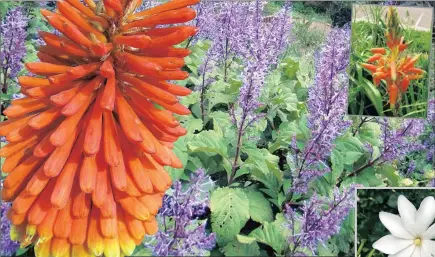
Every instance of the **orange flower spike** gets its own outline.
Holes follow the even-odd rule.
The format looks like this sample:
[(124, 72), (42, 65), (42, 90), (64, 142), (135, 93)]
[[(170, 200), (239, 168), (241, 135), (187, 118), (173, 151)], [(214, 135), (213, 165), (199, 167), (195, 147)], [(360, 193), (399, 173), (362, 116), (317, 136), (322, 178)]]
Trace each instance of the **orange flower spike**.
[(84, 137), (84, 133), (82, 132), (79, 137), (65, 165), (57, 178), (56, 185), (51, 196), (51, 202), (53, 207), (59, 209), (64, 208), (70, 198), (75, 176), (78, 170), (79, 165), (82, 161), (82, 152)]
[(143, 222), (146, 232), (147, 235), (153, 235), (157, 233), (158, 229), (158, 225), (157, 221), (155, 217), (151, 217), (150, 219)]
[(38, 130), (48, 126), (53, 123), (56, 122), (57, 118), (61, 116), (60, 110), (59, 107), (53, 107), (35, 116), (28, 121), (28, 125), (32, 128), (36, 130)]
[(64, 106), (71, 101), (76, 94), (81, 90), (83, 83), (83, 81), (78, 81), (69, 89), (61, 92), (57, 94), (50, 96), (50, 99), (52, 103), (58, 106)]
[(129, 71), (130, 71), (143, 75), (154, 76), (158, 74), (158, 72), (162, 70), (162, 67), (151, 62), (147, 62), (144, 58), (126, 52), (120, 53), (122, 52), (118, 52), (114, 56), (121, 62), (120, 66)]
[(104, 126), (104, 138), (103, 143), (105, 160), (109, 166), (115, 167), (119, 165), (120, 159), (119, 153), (121, 147), (119, 142), (114, 118), (112, 113), (105, 110), (103, 114)]
[(103, 94), (100, 101), (100, 106), (104, 109), (109, 111), (113, 111), (115, 107), (115, 100), (116, 94), (115, 89), (116, 85), (116, 81), (115, 77), (110, 77), (106, 80), (106, 84), (103, 91)]
[(91, 203), (90, 194), (88, 194), (82, 191), (80, 191), (79, 185), (77, 185), (77, 189), (78, 193), (74, 195), (72, 200), (73, 200), (72, 212), (74, 217), (77, 218), (85, 218), (89, 215), (91, 207)]
[(57, 49), (58, 50), (62, 51), (66, 54), (75, 56), (84, 57), (89, 57), (90, 53), (86, 50), (82, 48), (77, 44), (63, 37), (58, 36), (44, 31), (40, 31), (39, 34), (42, 39), (49, 45)]
[(90, 74), (98, 70), (101, 65), (101, 63), (96, 62), (98, 63), (92, 63), (76, 66), (68, 69), (66, 73), (64, 73), (57, 75), (51, 76), (48, 78), (51, 84), (59, 84), (63, 82), (69, 81), (81, 78)]
[(95, 15), (94, 11), (88, 7), (87, 7), (84, 5), (78, 0), (66, 0), (66, 1), (82, 13), (90, 18), (94, 17)]
[(128, 256), (132, 255), (136, 246), (135, 242), (134, 241), (131, 237), (128, 231), (122, 211), (120, 208), (117, 208), (118, 232), (120, 247), (123, 253), (127, 256)]
[(409, 77), (408, 76), (404, 76), (401, 82), (400, 86), (400, 90), (402, 93), (406, 92), (408, 87), (410, 83)]
[(119, 121), (121, 125), (122, 129), (126, 135), (128, 139), (134, 142), (142, 142), (144, 139), (139, 130), (137, 124), (141, 122), (136, 115), (133, 110), (121, 94), (118, 88), (116, 88), (116, 111), (119, 116)]
[(165, 36), (154, 38), (153, 39), (150, 48), (157, 47), (161, 47), (170, 46), (178, 44), (182, 42), (188, 38), (195, 35), (196, 34), (198, 30), (196, 27), (191, 26), (187, 26), (175, 32)]
[(120, 16), (122, 16), (123, 10), (122, 4), (121, 4), (120, 0), (103, 0), (105, 7), (107, 7), (111, 8), (117, 12)]
[(145, 35), (134, 35), (130, 36), (116, 35), (113, 39), (116, 44), (121, 45), (126, 45), (137, 48), (144, 48), (148, 47), (151, 43), (151, 39), (149, 36)]
[(59, 238), (55, 237), (52, 239), (51, 248), (51, 255), (54, 257), (62, 257), (67, 256), (69, 257), (69, 253), (71, 246), (71, 245), (67, 239)]
[(78, 44), (79, 44), (86, 47), (91, 47), (92, 43), (75, 25), (66, 19), (59, 15), (55, 13), (45, 10), (41, 10), (41, 14), (45, 17), (50, 24), (51, 25), (62, 33), (70, 39)]
[(407, 73), (408, 72), (409, 73), (424, 74), (427, 72), (423, 70), (418, 68), (413, 67), (413, 68), (408, 69)]
[(174, 0), (152, 8), (133, 14), (128, 17), (128, 20), (133, 20), (138, 19), (141, 17), (158, 14), (164, 12), (168, 11), (182, 8), (188, 6), (194, 5), (200, 2), (198, 1), (200, 0)]
[(23, 105), (12, 105), (7, 108), (3, 113), (10, 118), (20, 117), (20, 116), (44, 109), (49, 107), (49, 101), (46, 100), (48, 99), (41, 99), (40, 101), (27, 104)]
[(59, 60), (52, 56), (42, 52), (37, 51), (37, 56), (40, 60), (40, 61), (53, 64), (56, 65), (62, 65), (66, 64), (64, 62)]
[[(99, 105), (94, 103), (92, 109), (92, 114), (91, 112), (90, 120), (84, 133), (85, 133), (84, 143), (83, 150), (87, 155), (91, 156), (97, 154), (100, 149), (100, 143), (103, 133), (103, 110)], [(101, 98), (101, 91), (96, 100), (97, 103)]]
[[(75, 130), (74, 129), (73, 133), (70, 133), (65, 143), (61, 146), (56, 148), (51, 154), (46, 161), (44, 165), (44, 171), (46, 176), (53, 177), (57, 176), (65, 164), (74, 144), (75, 140), (79, 131)], [(50, 138), (50, 143), (52, 144), (51, 140), (52, 134)]]
[(196, 17), (196, 13), (193, 9), (185, 7), (186, 8), (182, 8), (159, 13), (151, 16), (146, 16), (139, 20), (131, 22), (121, 26), (122, 31), (126, 31), (132, 28), (139, 27), (153, 27), (158, 25), (169, 24), (183, 23), (191, 20)]
[(369, 58), (367, 61), (367, 62), (371, 63), (369, 62), (374, 62), (379, 60), (381, 57), (381, 55), (380, 54), (376, 54), (370, 57)]
[(50, 210), (52, 209), (51, 203), (49, 199), (51, 194), (52, 194), (55, 183), (55, 180), (51, 180), (49, 184), (43, 189), (42, 193), (38, 195), (38, 198), (35, 203), (30, 210), (28, 216), (28, 220), (29, 224), (38, 225), (42, 223), (46, 217), (50, 214)]
[(70, 66), (52, 64), (50, 63), (39, 62), (35, 62), (33, 63), (26, 63), (25, 65), (27, 69), (28, 70), (33, 73), (38, 75), (55, 74), (62, 73), (66, 72), (69, 67)]
[(92, 253), (97, 256), (101, 256), (103, 254), (104, 248), (104, 244), (103, 237), (100, 231), (99, 225), (99, 221), (100, 215), (98, 208), (92, 208), (90, 217), (88, 230), (87, 237), (87, 244)]
[(373, 77), (379, 79), (385, 79), (390, 75), (387, 73), (381, 72), (377, 72), (373, 74)]
[(191, 92), (191, 90), (185, 87), (170, 83), (169, 82), (152, 80), (147, 78), (144, 78), (143, 80), (168, 92), (177, 96), (186, 96), (190, 94)]
[(59, 210), (52, 208), (51, 208), (43, 220), (37, 227), (37, 232), (40, 238), (39, 239), (38, 243), (50, 240), (53, 236), (53, 228), (57, 218), (59, 211)]
[(80, 177), (80, 187), (83, 192), (88, 193), (92, 193), (95, 189), (96, 184), (97, 180), (97, 175), (98, 169), (96, 161), (96, 156), (91, 156), (93, 157), (85, 157), (83, 160), (82, 166), (80, 172), (79, 179)]
[(398, 95), (398, 89), (396, 85), (395, 84), (391, 84), (388, 88), (390, 104), (390, 108), (392, 108), (393, 109), (396, 104)]
[(384, 48), (373, 48), (369, 50), (374, 54), (382, 54), (382, 55), (386, 54), (386, 49)]
[(50, 142), (55, 146), (61, 146), (65, 144), (69, 135), (73, 134), (72, 133), (76, 128), (88, 107), (89, 107), (90, 102), (92, 102), (95, 97), (95, 95), (93, 95), (87, 99), (86, 100), (76, 113), (68, 117), (58, 126), (50, 137)]
[(80, 245), (84, 244), (86, 240), (86, 236), (88, 225), (88, 217), (84, 217), (86, 218), (74, 218), (72, 219), (72, 223), (71, 230), (69, 236), (69, 241), (74, 245)]
[(414, 65), (417, 61), (421, 55), (422, 54), (419, 54), (417, 55), (413, 58), (408, 61), (407, 59), (407, 61), (402, 68), (403, 71), (407, 71), (412, 68), (414, 67)]
[(57, 4), (58, 9), (62, 15), (81, 29), (87, 32), (95, 34), (100, 41), (103, 42), (107, 42), (107, 38), (104, 35), (104, 34), (99, 31), (89, 24), (89, 21), (85, 20), (73, 6), (68, 3), (64, 1), (58, 1)]
[(16, 167), (25, 159), (29, 158), (32, 153), (33, 149), (34, 148), (26, 148), (28, 149), (24, 149), (15, 153), (9, 157), (5, 159), (5, 160), (2, 167), (2, 172), (7, 173), (9, 173)]
[(151, 48), (141, 49), (139, 53), (140, 53), (145, 56), (154, 57), (174, 57), (183, 58), (187, 56), (191, 53), (191, 50), (183, 48), (165, 47), (155, 47)]
[(3, 185), (5, 189), (10, 189), (22, 184), (25, 182), (28, 183), (25, 180), (26, 177), (34, 173), (39, 166), (44, 161), (36, 157), (32, 156), (31, 156), (18, 166), (5, 178), (4, 183)]
[(104, 160), (104, 156), (99, 156), (103, 154), (102, 153), (98, 153), (96, 161), (97, 161), (97, 165), (98, 171), (96, 177), (96, 182), (95, 189), (92, 193), (92, 201), (95, 206), (99, 208), (103, 205), (106, 200), (109, 180), (108, 179), (108, 167)]
[(55, 222), (53, 229), (54, 236), (58, 238), (67, 239), (69, 236), (71, 229), (72, 222), (71, 209), (71, 199), (64, 208), (60, 209)]
[(371, 73), (375, 73), (377, 70), (377, 66), (370, 64), (365, 63), (361, 63), (361, 66), (366, 69), (370, 71)]
[[(37, 171), (32, 177), (29, 181), (26, 186), (25, 191), (27, 195), (39, 195), (46, 187), (50, 180), (50, 177), (49, 177), (44, 174), (44, 170), (41, 166)], [(49, 191), (50, 191), (46, 198), (44, 198), (46, 201), (50, 203), (50, 208), (52, 204), (48, 200), (54, 187), (54, 183), (52, 183), (53, 185)]]
[(106, 78), (114, 77), (115, 76), (115, 72), (113, 68), (113, 62), (112, 58), (107, 58), (103, 63), (100, 68), (100, 75)]
[(47, 135), (37, 144), (33, 151), (33, 155), (40, 158), (46, 157), (48, 155), (53, 152), (56, 147), (50, 143), (50, 139), (51, 133)]
[(147, 97), (153, 98), (157, 98), (162, 101), (169, 104), (174, 104), (178, 102), (178, 101), (177, 97), (159, 88), (145, 82), (130, 75), (125, 74), (121, 74), (119, 77), (126, 82), (140, 89), (141, 92), (145, 93)]
[[(20, 127), (26, 124), (31, 118), (35, 116), (36, 115), (27, 115), (22, 117), (13, 119), (9, 119), (0, 123), (0, 136), (6, 136), (9, 132), (19, 128)], [(0, 150), (1, 152), (1, 148)]]

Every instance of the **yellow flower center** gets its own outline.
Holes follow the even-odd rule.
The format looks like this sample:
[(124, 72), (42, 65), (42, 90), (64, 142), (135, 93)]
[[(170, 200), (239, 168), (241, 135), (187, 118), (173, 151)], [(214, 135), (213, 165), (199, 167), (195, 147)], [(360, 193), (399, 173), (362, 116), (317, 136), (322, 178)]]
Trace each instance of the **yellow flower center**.
[(421, 246), (422, 245), (422, 241), (421, 238), (417, 237), (414, 241), (414, 244), (417, 246)]

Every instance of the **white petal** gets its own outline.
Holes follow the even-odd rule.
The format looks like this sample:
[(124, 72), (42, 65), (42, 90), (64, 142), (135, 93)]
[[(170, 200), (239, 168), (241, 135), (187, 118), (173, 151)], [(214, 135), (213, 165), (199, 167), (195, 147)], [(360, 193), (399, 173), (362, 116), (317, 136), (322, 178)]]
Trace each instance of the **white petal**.
[(422, 236), (425, 239), (434, 239), (435, 237), (435, 224), (434, 224), (428, 228)]
[(416, 247), (412, 255), (410, 256), (413, 257), (421, 257), (421, 247)]
[(415, 219), (417, 222), (421, 227), (421, 232), (425, 232), (428, 228), (433, 222), (435, 218), (435, 201), (434, 197), (430, 196), (428, 197), (427, 197), (422, 201), (418, 210), (416, 213), (416, 217)]
[(388, 235), (381, 238), (375, 242), (372, 246), (374, 248), (384, 253), (389, 254), (395, 254), (401, 251), (407, 247), (413, 244), (413, 240), (403, 239), (397, 238), (391, 235)]
[(412, 245), (409, 246), (405, 249), (401, 251), (396, 254), (393, 255), (389, 255), (389, 257), (410, 257), (413, 253), (416, 247), (413, 243)]
[(415, 222), (416, 210), (415, 206), (404, 196), (400, 195), (398, 199), (398, 210), (404, 226), (410, 233), (416, 236), (419, 231), (419, 227), (417, 226)]
[(415, 237), (408, 232), (404, 226), (400, 217), (397, 215), (385, 212), (379, 212), (379, 217), (384, 226), (389, 230), (392, 235), (399, 238), (408, 239), (414, 239)]
[(421, 246), (421, 257), (432, 257), (431, 250), (429, 246), (428, 248), (427, 244), (426, 246), (423, 240), (423, 244)]
[(422, 246), (425, 250), (429, 252), (433, 255), (435, 255), (435, 241), (429, 240), (423, 240), (423, 242)]

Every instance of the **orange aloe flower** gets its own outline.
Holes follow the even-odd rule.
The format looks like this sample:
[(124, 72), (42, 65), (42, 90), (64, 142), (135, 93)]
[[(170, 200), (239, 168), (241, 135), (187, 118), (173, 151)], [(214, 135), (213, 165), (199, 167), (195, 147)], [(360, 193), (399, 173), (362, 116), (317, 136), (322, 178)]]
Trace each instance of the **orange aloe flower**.
[(387, 13), (387, 29), (385, 33), (387, 48), (374, 48), (370, 49), (371, 53), (375, 55), (368, 58), (367, 63), (361, 63), (361, 66), (372, 74), (375, 86), (379, 86), (381, 80), (385, 81), (391, 109), (394, 109), (401, 95), (406, 92), (411, 80), (415, 80), (424, 77), (425, 71), (415, 67), (414, 66), (420, 56), (420, 54), (413, 57), (407, 56), (404, 52), (412, 42), (405, 43), (402, 34), (399, 18), (396, 9), (390, 6)]
[(0, 124), (0, 135), (5, 136), (10, 143), (0, 150), (0, 156), (7, 158), (2, 168), (8, 175), (4, 182), (2, 197), (4, 201), (14, 201), (8, 216), (13, 225), (14, 239), (19, 240), (22, 247), (35, 243), (36, 256), (120, 256), (131, 255), (144, 236), (156, 233), (158, 228), (155, 216), (162, 204), (163, 195), (173, 182), (163, 167), (181, 168), (182, 164), (172, 150), (177, 139), (187, 133), (173, 115), (186, 115), (191, 111), (179, 103), (178, 97), (190, 94), (191, 90), (166, 81), (187, 79), (188, 73), (180, 69), (184, 66), (184, 58), (191, 52), (187, 49), (173, 47), (197, 33), (197, 28), (190, 26), (160, 26), (187, 22), (195, 18), (196, 12), (188, 6), (196, 4), (200, 0), (173, 0), (147, 10), (133, 13), (142, 4), (142, 0), (103, 0), (99, 3), (88, 0), (84, 4), (77, 0), (59, 0), (56, 11), (40, 10), (47, 22), (64, 35), (39, 32), (46, 45), (40, 47), (38, 54), (40, 62), (26, 64), (27, 69), (38, 76), (23, 76), (18, 78), (25, 98), (12, 101), (12, 105), (4, 111), (9, 120)]

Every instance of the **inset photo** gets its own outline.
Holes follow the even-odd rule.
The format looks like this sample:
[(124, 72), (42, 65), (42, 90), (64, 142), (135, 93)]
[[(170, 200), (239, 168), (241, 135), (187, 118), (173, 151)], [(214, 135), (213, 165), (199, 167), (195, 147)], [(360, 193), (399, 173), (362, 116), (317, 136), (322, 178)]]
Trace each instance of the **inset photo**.
[(415, 118), (426, 118), (428, 107), (429, 83), (429, 73), (433, 20), (433, 8), (372, 5), (361, 5), (355, 4), (352, 8), (351, 57), (349, 71), (348, 115), (355, 115)]
[(421, 257), (430, 257), (435, 256), (435, 226), (434, 222), (435, 216), (435, 189), (431, 188), (390, 188), (386, 189), (378, 188), (357, 188), (356, 234), (357, 250), (356, 256), (361, 257), (412, 257), (416, 256)]

